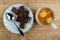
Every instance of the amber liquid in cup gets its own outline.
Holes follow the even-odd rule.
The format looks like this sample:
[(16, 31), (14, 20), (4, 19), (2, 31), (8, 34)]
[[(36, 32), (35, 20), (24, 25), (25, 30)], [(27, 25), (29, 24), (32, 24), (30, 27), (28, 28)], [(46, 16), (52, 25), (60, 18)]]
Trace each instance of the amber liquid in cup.
[(49, 25), (48, 24), (52, 23), (52, 22), (54, 18), (53, 12), (48, 8), (43, 8), (38, 12), (37, 17), (38, 20), (41, 24), (45, 25)]

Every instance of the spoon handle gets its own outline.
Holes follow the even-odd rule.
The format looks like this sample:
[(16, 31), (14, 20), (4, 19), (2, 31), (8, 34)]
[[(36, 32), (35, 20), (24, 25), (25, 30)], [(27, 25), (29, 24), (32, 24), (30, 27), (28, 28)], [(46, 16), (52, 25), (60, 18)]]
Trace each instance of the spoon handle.
[(19, 33), (22, 34), (20, 35), (24, 37), (24, 34), (16, 24), (14, 21), (13, 22), (16, 26), (19, 31)]

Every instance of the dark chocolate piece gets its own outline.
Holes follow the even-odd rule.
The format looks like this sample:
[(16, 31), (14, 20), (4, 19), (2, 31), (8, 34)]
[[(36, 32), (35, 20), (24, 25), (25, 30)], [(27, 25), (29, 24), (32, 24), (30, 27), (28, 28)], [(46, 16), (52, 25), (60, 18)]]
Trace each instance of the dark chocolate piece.
[(24, 29), (22, 28), (24, 28), (26, 23), (30, 20), (30, 18), (28, 14), (29, 14), (29, 11), (24, 8), (24, 6), (20, 6), (22, 7), (19, 7), (17, 10), (14, 6), (12, 10), (15, 14), (16, 13), (17, 16), (16, 21), (19, 22), (20, 22), (20, 28)]
[(16, 14), (17, 13), (17, 9), (14, 7), (13, 6), (12, 11)]

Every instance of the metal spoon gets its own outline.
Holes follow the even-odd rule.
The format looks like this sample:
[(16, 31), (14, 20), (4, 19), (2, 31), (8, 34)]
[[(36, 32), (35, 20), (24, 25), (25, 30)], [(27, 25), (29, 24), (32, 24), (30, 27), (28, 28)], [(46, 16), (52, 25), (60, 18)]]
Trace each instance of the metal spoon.
[[(14, 23), (18, 30), (22, 37), (24, 37), (24, 34), (21, 30), (16, 24), (14, 21), (14, 17), (11, 13), (7, 13), (6, 16), (7, 20), (10, 20)], [(9, 18), (7, 17), (11, 17), (11, 19)], [(12, 18), (13, 18), (13, 19), (12, 20)]]

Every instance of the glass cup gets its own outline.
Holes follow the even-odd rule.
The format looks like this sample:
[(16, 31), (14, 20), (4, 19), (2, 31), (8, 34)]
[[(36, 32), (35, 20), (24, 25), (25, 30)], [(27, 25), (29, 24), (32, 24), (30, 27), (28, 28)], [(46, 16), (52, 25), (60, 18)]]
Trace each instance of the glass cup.
[[(46, 25), (43, 24), (39, 21), (38, 16), (39, 13), (43, 8), (42, 9), (40, 8), (39, 8), (36, 13), (35, 17), (38, 24), (44, 26), (51, 25), (51, 27), (54, 27), (52, 28), (57, 29), (57, 27), (55, 23), (54, 22), (54, 18), (53, 19), (51, 23)], [(49, 9), (52, 13), (54, 13), (48, 8), (45, 8), (45, 9)], [(53, 14), (53, 18), (54, 16), (54, 14)]]

